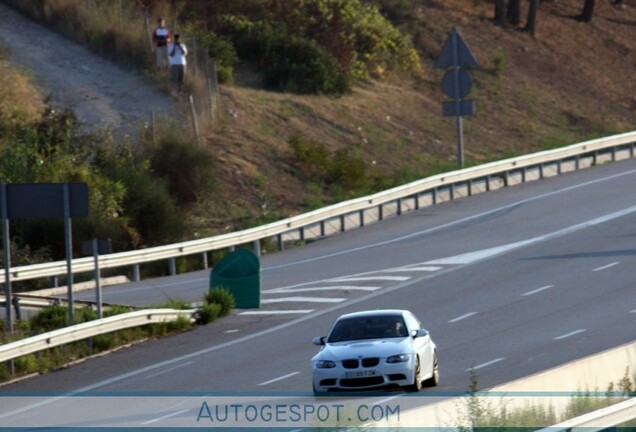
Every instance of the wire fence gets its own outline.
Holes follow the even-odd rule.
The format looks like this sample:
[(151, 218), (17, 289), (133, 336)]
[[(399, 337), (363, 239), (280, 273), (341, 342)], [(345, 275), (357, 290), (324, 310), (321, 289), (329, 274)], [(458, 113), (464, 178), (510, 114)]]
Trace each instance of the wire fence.
[[(169, 22), (168, 27), (171, 34), (180, 33), (180, 39), (188, 47), (187, 64), (185, 71), (184, 86), (184, 94), (174, 96), (178, 99), (182, 118), (179, 123), (183, 125), (185, 135), (202, 146), (204, 134), (217, 125), (220, 101), (220, 93), (215, 60), (210, 57), (205, 46), (193, 35), (181, 30), (178, 22)], [(127, 26), (133, 27), (132, 31), (147, 49), (149, 63), (155, 60), (155, 48), (152, 36), (158, 16), (151, 16), (148, 8), (141, 10), (130, 2), (119, 0), (113, 0), (108, 9), (110, 22), (121, 28)], [(95, 20), (104, 19), (104, 3), (99, 3), (95, 0), (84, 0), (81, 4), (87, 16), (95, 16)], [(163, 123), (155, 112), (150, 112), (148, 122), (153, 143), (161, 134)], [(170, 73), (161, 72), (158, 76), (161, 88), (173, 89), (170, 79)], [(165, 77), (165, 86), (160, 83)]]

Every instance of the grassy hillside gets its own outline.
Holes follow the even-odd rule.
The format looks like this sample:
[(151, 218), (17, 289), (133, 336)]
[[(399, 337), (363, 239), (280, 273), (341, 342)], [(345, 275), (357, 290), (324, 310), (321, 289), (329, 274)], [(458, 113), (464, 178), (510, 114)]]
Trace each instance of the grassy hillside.
[(394, 182), (403, 182), (458, 167), (454, 119), (441, 117), (441, 104), (446, 98), (440, 88), (444, 72), (433, 67), (450, 30), (456, 26), (478, 59), (479, 66), (470, 72), (475, 83), (470, 97), (476, 101), (476, 116), (464, 119), (465, 163), (471, 165), (569, 144), (596, 137), (636, 129), (636, 82), (635, 78), (636, 7), (629, 3), (622, 7), (611, 6), (608, 1), (599, 2), (593, 22), (584, 24), (574, 20), (583, 2), (567, 0), (541, 2), (535, 39), (515, 27), (500, 28), (493, 24), (494, 11), (490, 1), (446, 0), (441, 1), (401, 1), (403, 14), (397, 23), (411, 35), (422, 60), (423, 78), (398, 77), (358, 83), (351, 94), (339, 97), (298, 96), (285, 93), (275, 93), (247, 87), (252, 76), (249, 70), (236, 72), (235, 85), (222, 88), (222, 122), (208, 137), (208, 143), (218, 161), (220, 186), (211, 202), (198, 215), (203, 229), (212, 225), (227, 230), (237, 229), (245, 219), (290, 215), (346, 197), (348, 191), (325, 187), (324, 182), (307, 179), (300, 175), (298, 161), (289, 144), (291, 138), (297, 136), (322, 144), (332, 152), (344, 148), (354, 149), (369, 170), (387, 176)]
[[(494, 8), (490, 0), (373, 0), (393, 23), (411, 38), (420, 58), (421, 76), (397, 73), (356, 82), (351, 92), (340, 96), (299, 95), (288, 92), (264, 90), (252, 64), (243, 62), (234, 69), (233, 83), (221, 86), (220, 119), (216, 127), (207, 130), (204, 145), (215, 160), (215, 187), (186, 208), (191, 236), (206, 236), (292, 215), (334, 202), (457, 168), (455, 119), (441, 117), (441, 103), (448, 98), (440, 91), (444, 71), (433, 66), (452, 27), (457, 27), (477, 58), (480, 65), (471, 71), (474, 87), (470, 97), (476, 101), (476, 115), (464, 120), (465, 157), (467, 166), (635, 129), (636, 113), (635, 47), (636, 43), (636, 5), (628, 1), (619, 7), (606, 0), (598, 0), (593, 22), (583, 24), (575, 19), (583, 5), (581, 0), (544, 0), (540, 5), (535, 38), (515, 26), (498, 27), (493, 24)], [(160, 2), (155, 12), (169, 17), (176, 12)], [(76, 4), (77, 0), (50, 1), (47, 6)], [(64, 28), (64, 13), (58, 14), (56, 28)]]

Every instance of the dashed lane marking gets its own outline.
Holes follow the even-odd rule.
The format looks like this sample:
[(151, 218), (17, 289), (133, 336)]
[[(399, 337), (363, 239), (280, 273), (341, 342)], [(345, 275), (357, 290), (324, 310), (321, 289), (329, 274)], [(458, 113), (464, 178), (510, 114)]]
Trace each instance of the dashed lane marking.
[(444, 267), (436, 266), (422, 266), (418, 267), (404, 267), (385, 270), (383, 271), (388, 272), (411, 272), (409, 271), (418, 272), (431, 272), (440, 270)]
[(554, 340), (561, 340), (575, 335), (586, 331), (586, 329), (580, 329), (560, 336), (554, 337)]
[(279, 303), (286, 302), (303, 302), (326, 303), (338, 303), (347, 299), (343, 298), (334, 298), (312, 297), (286, 297), (282, 298), (265, 299), (261, 300), (261, 304)]
[(591, 271), (598, 272), (596, 271), (601, 271), (612, 267), (617, 265), (621, 263), (619, 262), (615, 262), (608, 264), (594, 269)]
[(323, 291), (339, 290), (350, 291), (374, 291), (382, 288), (378, 286), (365, 286), (343, 285), (339, 286), (322, 286), (303, 288), (284, 288), (272, 289), (265, 292), (269, 294), (274, 293), (289, 293), (300, 292)]
[(239, 313), (239, 315), (273, 315), (296, 314), (308, 314), (315, 311), (313, 309), (303, 309), (299, 310), (279, 310), (265, 311), (263, 310), (247, 311)]
[(454, 323), (467, 318), (476, 314), (478, 313), (476, 312), (470, 312), (455, 318), (448, 321), (450, 323)]
[(343, 282), (364, 281), (380, 280), (391, 281), (405, 281), (410, 279), (410, 277), (404, 276), (369, 276), (367, 277), (348, 277), (332, 279), (325, 281), (328, 282)]
[(263, 386), (279, 381), (283, 380), (296, 375), (300, 373), (301, 372), (293, 372), (283, 376), (272, 379), (258, 384), (258, 386)]
[(530, 296), (538, 293), (548, 289), (553, 288), (553, 285), (549, 285), (529, 291), (521, 295), (524, 296)]
[(473, 367), (468, 369), (466, 369), (466, 371), (477, 370), (491, 365), (499, 362), (505, 360), (505, 358), (498, 358), (493, 360), (492, 360)]

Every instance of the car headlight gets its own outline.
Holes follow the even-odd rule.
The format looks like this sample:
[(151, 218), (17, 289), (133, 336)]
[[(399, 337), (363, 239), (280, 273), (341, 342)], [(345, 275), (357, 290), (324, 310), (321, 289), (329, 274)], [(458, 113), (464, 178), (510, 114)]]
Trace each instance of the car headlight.
[(410, 357), (408, 354), (401, 354), (397, 355), (391, 356), (387, 358), (387, 363), (396, 363), (405, 362), (409, 361)]
[(328, 360), (318, 360), (316, 363), (316, 367), (319, 368), (332, 368), (336, 367), (336, 363), (332, 361)]

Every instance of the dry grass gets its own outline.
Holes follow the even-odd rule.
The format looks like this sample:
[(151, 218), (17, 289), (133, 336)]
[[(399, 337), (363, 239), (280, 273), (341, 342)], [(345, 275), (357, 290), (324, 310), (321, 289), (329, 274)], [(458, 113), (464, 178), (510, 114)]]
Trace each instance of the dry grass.
[(16, 70), (5, 60), (0, 60), (0, 123), (5, 127), (16, 127), (21, 126), (35, 122), (42, 117), (44, 109), (44, 102), (42, 97), (38, 90), (33, 86), (28, 76)]

